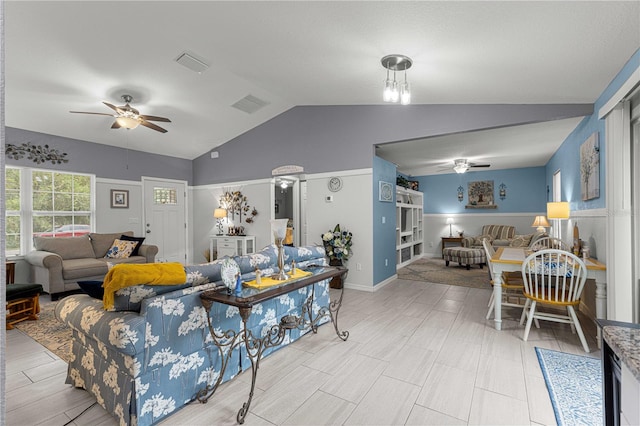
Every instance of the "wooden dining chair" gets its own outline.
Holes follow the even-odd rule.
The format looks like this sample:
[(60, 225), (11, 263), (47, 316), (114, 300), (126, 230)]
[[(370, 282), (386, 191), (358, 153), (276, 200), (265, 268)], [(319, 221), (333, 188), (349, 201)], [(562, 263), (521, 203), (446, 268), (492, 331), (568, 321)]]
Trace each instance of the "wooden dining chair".
[[(524, 322), (526, 316), (527, 321), (523, 337), (524, 342), (528, 339), (532, 321), (537, 320), (551, 321), (571, 324), (573, 333), (577, 332), (585, 352), (590, 351), (575, 311), (575, 307), (579, 305), (581, 296), (587, 277), (587, 271), (585, 263), (577, 256), (567, 251), (555, 249), (546, 249), (535, 252), (527, 257), (523, 263), (522, 270), (524, 285), (524, 294), (527, 299), (520, 323)], [(566, 315), (554, 312), (545, 312), (537, 309), (540, 304), (557, 308), (566, 308)]]
[(558, 238), (552, 237), (541, 237), (532, 243), (529, 248), (533, 250), (554, 249), (558, 249), (571, 252), (571, 247), (565, 242)]
[[(501, 306), (520, 307), (524, 307), (525, 303), (523, 292), (524, 286), (520, 274), (514, 275), (506, 273), (503, 273), (501, 277), (502, 297)], [(495, 282), (492, 262), (491, 259), (495, 253), (493, 246), (489, 243), (487, 239), (483, 239), (483, 245), (485, 252), (488, 267), (491, 279), (491, 285), (493, 286)], [(489, 309), (485, 319), (489, 319), (495, 308), (495, 299), (492, 291), (489, 303)]]

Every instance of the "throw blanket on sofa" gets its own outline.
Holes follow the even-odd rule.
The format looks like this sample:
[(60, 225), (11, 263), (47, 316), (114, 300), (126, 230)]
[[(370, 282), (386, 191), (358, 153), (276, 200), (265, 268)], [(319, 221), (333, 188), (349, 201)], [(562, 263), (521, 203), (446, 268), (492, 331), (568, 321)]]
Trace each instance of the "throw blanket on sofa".
[(151, 285), (169, 285), (184, 284), (186, 281), (186, 275), (183, 264), (178, 263), (149, 263), (145, 264), (119, 264), (110, 269), (105, 277), (103, 285), (104, 289), (103, 304), (105, 310), (109, 310), (113, 309), (114, 303), (114, 293), (118, 290), (123, 288), (142, 284)]

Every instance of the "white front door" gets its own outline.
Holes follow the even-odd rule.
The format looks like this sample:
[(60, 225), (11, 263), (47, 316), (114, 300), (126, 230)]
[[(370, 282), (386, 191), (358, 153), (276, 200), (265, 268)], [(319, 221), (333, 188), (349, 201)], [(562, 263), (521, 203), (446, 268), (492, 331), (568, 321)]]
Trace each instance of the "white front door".
[(186, 182), (182, 181), (155, 179), (143, 177), (144, 208), (146, 244), (152, 244), (158, 246), (157, 262), (177, 262), (185, 264), (187, 259), (186, 242), (187, 238), (186, 217)]

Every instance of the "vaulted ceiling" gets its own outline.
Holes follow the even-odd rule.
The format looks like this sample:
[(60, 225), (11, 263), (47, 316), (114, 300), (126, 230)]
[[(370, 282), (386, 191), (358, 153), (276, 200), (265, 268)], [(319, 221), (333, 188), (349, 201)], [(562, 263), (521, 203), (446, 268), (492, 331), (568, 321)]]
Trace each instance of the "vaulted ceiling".
[[(6, 126), (182, 158), (193, 159), (297, 105), (359, 105), (382, 104), (381, 93), (385, 71), (379, 60), (390, 52), (408, 55), (414, 62), (408, 73), (414, 104), (507, 104), (592, 103), (640, 45), (640, 1), (469, 2), (338, 2), (96, 1), (6, 1), (5, 14)], [(579, 120), (570, 119), (470, 136), (486, 142), (484, 148), (458, 136), (429, 140), (431, 159), (442, 149), (442, 160), (459, 155), (487, 162), (500, 151), (505, 155), (506, 140), (514, 150), (504, 163), (524, 167), (532, 164), (515, 142), (530, 145), (533, 137), (540, 141), (548, 158)], [(122, 106), (121, 94), (133, 95), (133, 105), (144, 114), (169, 117), (172, 123), (158, 123), (169, 131), (165, 135), (143, 127), (128, 131), (110, 129), (113, 119), (107, 116), (70, 114), (69, 110), (109, 113), (101, 100)], [(424, 165), (410, 163), (420, 146), (412, 145), (385, 146), (384, 150), (400, 167), (416, 174), (427, 174)], [(268, 104), (251, 115), (230, 106), (250, 94)], [(174, 61), (185, 51), (210, 66), (199, 75)], [(459, 145), (459, 154), (450, 150)]]

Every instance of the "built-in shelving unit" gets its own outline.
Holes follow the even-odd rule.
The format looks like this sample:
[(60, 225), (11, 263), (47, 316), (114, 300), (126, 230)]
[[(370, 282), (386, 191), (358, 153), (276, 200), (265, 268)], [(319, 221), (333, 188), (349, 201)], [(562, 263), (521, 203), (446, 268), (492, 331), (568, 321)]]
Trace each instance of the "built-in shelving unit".
[(422, 256), (423, 252), (423, 193), (398, 186), (396, 186), (396, 263), (398, 268), (408, 264)]

